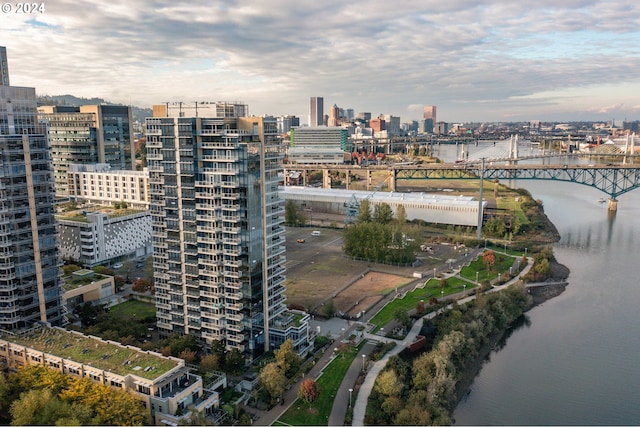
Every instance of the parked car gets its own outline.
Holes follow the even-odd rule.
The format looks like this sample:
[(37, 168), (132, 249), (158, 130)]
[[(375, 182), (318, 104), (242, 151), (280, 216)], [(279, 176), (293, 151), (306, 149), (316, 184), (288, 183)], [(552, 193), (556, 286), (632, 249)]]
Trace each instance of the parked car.
[(305, 243), (305, 239), (297, 239), (297, 242), (300, 243)]
[(123, 267), (123, 264), (118, 262), (118, 263), (113, 264), (113, 269), (119, 269)]
[(314, 231), (312, 231), (311, 235), (314, 236), (320, 236), (321, 234), (321, 232), (316, 230)]
[(138, 268), (142, 268), (144, 267), (144, 263), (137, 263), (135, 267)]

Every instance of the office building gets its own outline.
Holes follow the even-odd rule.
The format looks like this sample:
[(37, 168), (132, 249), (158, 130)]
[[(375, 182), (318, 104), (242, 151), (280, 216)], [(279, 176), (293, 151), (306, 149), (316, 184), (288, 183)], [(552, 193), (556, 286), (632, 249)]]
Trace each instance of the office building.
[(319, 164), (343, 164), (345, 152), (351, 152), (347, 129), (339, 127), (320, 127), (316, 128), (306, 127), (292, 129), (290, 133), (290, 145), (287, 156), (290, 163)]
[(300, 118), (295, 116), (285, 115), (287, 116), (279, 116), (277, 119), (277, 125), (278, 133), (282, 135), (288, 133), (292, 127), (300, 127)]
[(9, 78), (8, 63), (6, 48), (0, 45), (0, 86), (9, 86), (10, 84)]
[(325, 124), (324, 120), (323, 97), (311, 97), (310, 100), (309, 127), (316, 127), (321, 126)]
[(154, 107), (154, 117), (146, 119), (147, 135), (147, 157), (149, 166), (157, 319), (161, 337), (173, 333), (193, 335), (206, 349), (214, 339), (222, 342), (229, 349), (237, 349), (250, 360), (268, 350), (276, 349), (287, 339), (291, 338), (298, 353), (305, 354), (311, 346), (308, 324), (309, 316), (303, 312), (288, 310), (285, 303), (284, 205), (278, 194), (278, 182), (282, 158), (277, 141), (277, 122), (274, 118), (251, 117), (241, 115), (248, 110), (242, 103), (197, 103), (192, 106), (169, 104)]
[(432, 123), (437, 123), (436, 117), (436, 113), (437, 107), (435, 106), (424, 106), (423, 118), (426, 119), (430, 119), (434, 122)]
[(334, 104), (330, 109), (330, 113), (328, 119), (327, 125), (330, 127), (335, 127), (339, 125), (340, 125), (341, 121), (340, 109), (338, 108), (336, 104)]
[(69, 191), (67, 183), (67, 173), (71, 164), (91, 164), (102, 163), (109, 164), (113, 170), (135, 170), (133, 130), (131, 108), (127, 106), (113, 105), (85, 105), (80, 107), (60, 106), (42, 106), (38, 108), (39, 119), (48, 125), (49, 139), (51, 144), (57, 196), (69, 196)]
[(46, 127), (38, 125), (35, 88), (6, 86), (2, 85), (0, 89), (0, 329), (13, 332), (28, 328), (39, 322), (58, 325), (63, 323), (63, 310), (61, 302), (60, 261), (56, 238), (55, 218), (53, 205), (55, 197), (50, 153), (48, 147)]

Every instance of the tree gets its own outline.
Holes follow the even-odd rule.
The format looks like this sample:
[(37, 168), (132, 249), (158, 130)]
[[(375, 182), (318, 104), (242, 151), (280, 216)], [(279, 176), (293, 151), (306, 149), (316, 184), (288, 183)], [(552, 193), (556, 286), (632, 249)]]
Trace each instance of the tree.
[(376, 391), (386, 396), (399, 396), (403, 388), (403, 383), (396, 373), (393, 369), (389, 369), (384, 371), (379, 375), (375, 381), (374, 388)]
[(138, 292), (142, 293), (151, 290), (152, 286), (151, 282), (145, 279), (139, 278), (134, 283), (132, 287), (133, 292)]
[(303, 381), (300, 385), (298, 393), (298, 397), (304, 401), (308, 404), (313, 402), (320, 396), (320, 391), (316, 383), (313, 379), (309, 378)]
[(281, 344), (280, 348), (274, 351), (276, 362), (287, 378), (292, 378), (298, 370), (302, 361), (299, 355), (296, 353), (291, 339), (287, 339), (284, 343)]
[(179, 353), (178, 357), (182, 359), (188, 364), (192, 364), (194, 361), (196, 357), (196, 352), (192, 350), (188, 349), (186, 349)]
[(289, 199), (285, 203), (285, 225), (290, 226), (297, 226), (299, 223), (298, 209), (294, 201)]
[(403, 205), (399, 205), (396, 209), (396, 222), (401, 226), (405, 225), (407, 220), (406, 211)]
[(483, 254), (483, 262), (487, 270), (490, 271), (492, 270), (496, 262), (496, 258), (495, 253), (493, 250), (486, 250)]
[(207, 354), (201, 358), (200, 367), (203, 372), (210, 372), (220, 370), (221, 368), (218, 355), (214, 354)]
[(357, 223), (359, 224), (364, 223), (368, 223), (372, 221), (370, 206), (370, 203), (368, 199), (363, 199), (365, 200), (360, 201), (360, 205), (358, 211)]
[(237, 375), (243, 372), (245, 367), (245, 360), (239, 350), (234, 348), (226, 355), (225, 366), (225, 371), (233, 375)]
[(20, 398), (11, 404), (10, 411), (12, 418), (11, 425), (17, 426), (32, 425), (55, 425), (60, 413), (64, 411), (66, 405), (59, 399), (48, 389), (32, 389), (21, 394)]
[(416, 303), (416, 308), (415, 306), (416, 314), (419, 315), (423, 315), (426, 311), (426, 307), (424, 302), (422, 301), (420, 301)]
[(402, 308), (399, 308), (394, 311), (393, 317), (397, 322), (406, 327), (410, 325), (411, 324), (411, 320), (406, 310)]
[(259, 384), (266, 390), (270, 397), (271, 404), (273, 405), (279, 401), (284, 393), (287, 380), (283, 372), (277, 364), (276, 362), (271, 362), (263, 367), (259, 374), (258, 379)]
[(389, 224), (393, 219), (393, 212), (390, 206), (386, 203), (383, 203), (374, 205), (373, 221), (380, 224)]
[(323, 312), (326, 317), (330, 319), (331, 318), (335, 316), (337, 310), (334, 303), (333, 299), (331, 299), (324, 305), (323, 310)]

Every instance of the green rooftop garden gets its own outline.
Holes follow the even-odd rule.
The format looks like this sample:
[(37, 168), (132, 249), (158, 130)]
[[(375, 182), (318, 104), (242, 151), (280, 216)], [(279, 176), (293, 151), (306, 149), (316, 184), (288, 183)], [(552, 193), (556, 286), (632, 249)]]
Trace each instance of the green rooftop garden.
[(0, 334), (0, 338), (40, 351), (88, 365), (97, 369), (108, 371), (123, 376), (130, 374), (152, 380), (164, 374), (178, 366), (178, 362), (164, 357), (134, 349), (123, 347), (102, 341), (98, 339), (53, 328), (44, 328), (36, 332), (22, 336), (13, 336)]

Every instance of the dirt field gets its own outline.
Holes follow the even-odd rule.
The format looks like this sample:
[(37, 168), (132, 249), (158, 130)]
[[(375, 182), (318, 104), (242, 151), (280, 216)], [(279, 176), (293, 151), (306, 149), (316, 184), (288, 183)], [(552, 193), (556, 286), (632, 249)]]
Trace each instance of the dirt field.
[[(286, 235), (287, 257), (287, 276), (286, 287), (287, 303), (292, 306), (302, 307), (312, 312), (321, 313), (321, 305), (335, 295), (334, 303), (337, 309), (355, 316), (360, 310), (365, 310), (376, 302), (381, 295), (411, 281), (412, 268), (387, 267), (369, 263), (349, 260), (342, 257), (342, 244), (341, 231), (322, 228), (320, 236), (311, 236), (312, 228), (298, 228), (288, 227)], [(305, 243), (298, 243), (297, 239), (304, 239)]]
[(334, 299), (334, 303), (337, 309), (344, 313), (347, 313), (355, 317), (363, 310), (367, 310), (373, 305), (384, 295), (405, 284), (409, 283), (413, 279), (405, 277), (391, 274), (371, 271), (365, 275), (343, 291), (339, 293)]

